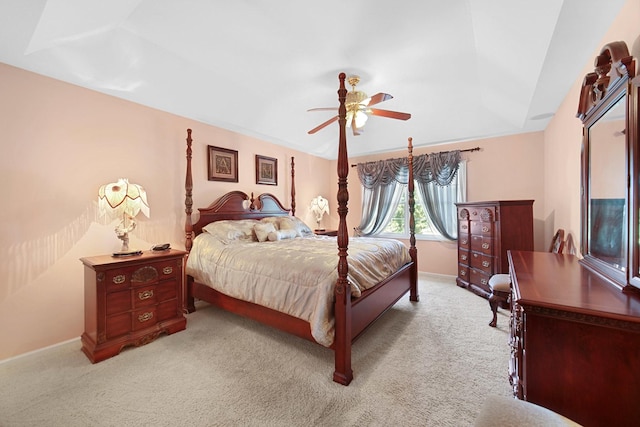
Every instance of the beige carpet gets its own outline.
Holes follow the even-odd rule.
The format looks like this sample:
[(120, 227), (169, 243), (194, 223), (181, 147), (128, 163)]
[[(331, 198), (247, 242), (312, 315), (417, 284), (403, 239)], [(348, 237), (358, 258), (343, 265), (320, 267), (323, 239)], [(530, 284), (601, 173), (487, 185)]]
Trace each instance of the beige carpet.
[(509, 355), (508, 341), (508, 313), (501, 311), (496, 329), (487, 326), (491, 316), (487, 301), (456, 286), (453, 278), (420, 274), (420, 303), (411, 303), (406, 296), (358, 340), (353, 347), (354, 380), (348, 388), (332, 382), (333, 352), (325, 348), (202, 304), (197, 312), (189, 315), (186, 331), (160, 338), (145, 346), (126, 350), (114, 358), (92, 365), (80, 350), (80, 342), (76, 341), (0, 364), (0, 426), (309, 426), (313, 425), (334, 426), (471, 426), (487, 395), (511, 396), (507, 375)]

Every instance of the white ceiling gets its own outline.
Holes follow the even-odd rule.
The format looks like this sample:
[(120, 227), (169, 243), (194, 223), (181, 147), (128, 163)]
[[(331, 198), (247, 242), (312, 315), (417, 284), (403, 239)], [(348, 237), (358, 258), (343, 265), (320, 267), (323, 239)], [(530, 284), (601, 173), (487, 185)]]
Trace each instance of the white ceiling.
[(1, 62), (189, 118), (330, 159), (336, 158), (338, 131), (337, 122), (311, 136), (306, 132), (332, 116), (332, 112), (307, 112), (308, 108), (337, 106), (338, 73), (361, 75), (360, 89), (371, 95), (382, 91), (395, 96), (377, 107), (413, 114), (408, 122), (371, 116), (361, 137), (348, 136), (350, 157), (405, 148), (407, 137), (412, 136), (415, 147), (543, 129), (594, 52), (625, 0), (586, 0), (321, 0), (260, 0), (0, 0), (0, 58)]

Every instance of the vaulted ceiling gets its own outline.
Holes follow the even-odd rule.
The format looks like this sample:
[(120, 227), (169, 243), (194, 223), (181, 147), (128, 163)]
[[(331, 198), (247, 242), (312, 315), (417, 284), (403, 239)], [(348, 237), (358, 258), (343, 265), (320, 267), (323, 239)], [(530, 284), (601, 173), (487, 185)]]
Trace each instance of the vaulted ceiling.
[(377, 107), (413, 114), (408, 122), (371, 116), (361, 136), (347, 136), (350, 156), (403, 149), (410, 135), (416, 147), (544, 129), (619, 12), (624, 0), (581, 0), (399, 0), (395, 1), (345, 0), (300, 1), (218, 0), (0, 0), (0, 61), (18, 67), (158, 109), (330, 159), (336, 157), (338, 130), (336, 123), (311, 136), (306, 132), (332, 116), (333, 112), (307, 112), (309, 108), (337, 106), (338, 73), (360, 75), (359, 89), (371, 95), (382, 91), (394, 96)]

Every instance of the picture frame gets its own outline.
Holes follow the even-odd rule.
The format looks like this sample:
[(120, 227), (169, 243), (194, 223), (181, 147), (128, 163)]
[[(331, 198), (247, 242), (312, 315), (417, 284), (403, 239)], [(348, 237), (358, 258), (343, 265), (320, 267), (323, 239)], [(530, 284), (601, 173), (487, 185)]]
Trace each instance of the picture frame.
[(208, 180), (213, 181), (238, 182), (238, 151), (209, 145), (208, 148)]
[(277, 159), (260, 155), (256, 155), (255, 158), (256, 180), (256, 184), (277, 185)]

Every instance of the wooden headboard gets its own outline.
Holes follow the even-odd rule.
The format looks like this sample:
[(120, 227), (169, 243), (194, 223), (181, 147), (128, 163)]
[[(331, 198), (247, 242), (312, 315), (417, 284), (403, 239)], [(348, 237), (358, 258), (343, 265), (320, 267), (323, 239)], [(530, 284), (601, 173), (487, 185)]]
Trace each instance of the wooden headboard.
[(258, 219), (274, 216), (287, 216), (291, 215), (291, 211), (283, 206), (283, 204), (273, 195), (269, 193), (260, 194), (257, 198), (251, 197), (241, 191), (232, 191), (223, 195), (206, 208), (199, 208), (199, 219), (192, 227), (194, 237), (201, 233), (203, 227), (212, 222), (223, 220)]

